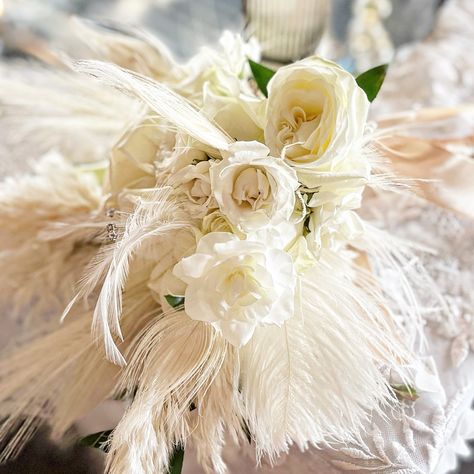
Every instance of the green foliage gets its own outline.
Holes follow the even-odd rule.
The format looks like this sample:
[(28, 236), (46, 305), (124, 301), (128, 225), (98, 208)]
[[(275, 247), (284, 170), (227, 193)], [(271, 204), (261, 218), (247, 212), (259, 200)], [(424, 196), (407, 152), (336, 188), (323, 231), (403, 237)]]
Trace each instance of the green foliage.
[(403, 400), (416, 401), (419, 397), (416, 390), (413, 386), (400, 384), (398, 385), (391, 385), (391, 387), (394, 393), (399, 400)]
[(269, 82), (275, 73), (275, 71), (263, 65), (249, 59), (248, 60), (249, 64), (254, 78), (259, 89), (264, 95), (266, 97), (268, 97), (268, 93), (267, 86)]
[(388, 68), (388, 64), (384, 64), (373, 68), (360, 74), (356, 79), (358, 85), (363, 89), (367, 96), (369, 101), (372, 102), (376, 97), (384, 81)]
[(181, 447), (176, 447), (174, 451), (170, 461), (169, 474), (181, 474), (184, 458), (184, 449)]
[(165, 298), (169, 305), (174, 308), (177, 309), (184, 307), (184, 304), (185, 298), (180, 296), (170, 295), (165, 295)]
[(104, 452), (108, 452), (109, 446), (109, 439), (113, 431), (114, 430), (106, 430), (100, 432), (94, 433), (80, 439), (79, 444), (83, 446), (87, 446), (99, 449)]

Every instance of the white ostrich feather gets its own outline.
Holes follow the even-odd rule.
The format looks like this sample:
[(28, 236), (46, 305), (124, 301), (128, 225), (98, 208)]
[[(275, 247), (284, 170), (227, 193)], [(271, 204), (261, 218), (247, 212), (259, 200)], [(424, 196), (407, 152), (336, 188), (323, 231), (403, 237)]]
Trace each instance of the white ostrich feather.
[(380, 363), (396, 368), (410, 357), (400, 340), (394, 337), (393, 327), (388, 324), (383, 306), (355, 283), (350, 274), (354, 271), (343, 258), (328, 254), (301, 278), (299, 302), (295, 315), (280, 328), (272, 327), (259, 328), (250, 342), (241, 351), (241, 382), (244, 412), (258, 457), (268, 455), (272, 461), (294, 443), (301, 449), (332, 440), (349, 441), (352, 433), (357, 433), (371, 410), (379, 411), (389, 392), (387, 382), (380, 371)]
[(223, 131), (205, 117), (188, 101), (172, 91), (166, 86), (144, 76), (123, 69), (115, 65), (98, 61), (78, 61), (76, 65), (76, 70), (96, 77), (107, 84), (133, 95), (140, 99), (159, 115), (200, 142), (218, 150), (226, 150), (233, 140)]
[[(31, 341), (27, 341), (22, 347), (4, 355), (0, 362), (0, 410), (5, 417), (0, 427), (0, 440), (8, 437), (7, 444), (1, 455), (0, 460), (8, 459), (15, 456), (38, 427), (45, 422), (50, 425), (54, 437), (63, 436), (73, 423), (85, 415), (101, 402), (119, 392), (117, 386), (120, 368), (106, 360), (102, 351), (98, 350), (90, 331), (91, 313), (78, 314), (59, 329)], [(124, 350), (133, 343), (140, 332), (159, 312), (145, 285), (141, 285), (129, 292), (124, 304), (124, 317), (123, 330), (127, 340), (120, 346)], [(21, 428), (10, 438), (11, 432), (19, 426)]]
[[(107, 472), (116, 473), (145, 474), (152, 472), (166, 473), (170, 456), (175, 445), (184, 444), (194, 429), (193, 423), (199, 424), (201, 416), (208, 417), (213, 413), (202, 412), (203, 406), (201, 400), (223, 367), (229, 349), (227, 344), (209, 325), (192, 320), (182, 312), (174, 312), (153, 320), (136, 340), (137, 344), (129, 350), (131, 355), (128, 366), (122, 378), (123, 388), (136, 394), (132, 404), (114, 431), (107, 463)], [(237, 387), (224, 387), (220, 395), (223, 401), (232, 394), (229, 389), (237, 390)], [(192, 422), (190, 409), (193, 402), (197, 407), (198, 414)]]
[(128, 274), (131, 259), (145, 241), (152, 237), (156, 238), (173, 232), (186, 226), (188, 222), (183, 217), (177, 206), (170, 198), (171, 188), (164, 188), (155, 190), (149, 197), (141, 199), (137, 207), (126, 223), (123, 235), (114, 248), (103, 284), (100, 291), (93, 317), (93, 331), (96, 336), (104, 341), (107, 358), (117, 364), (124, 365), (125, 360), (115, 344), (113, 335), (123, 339), (120, 327), (120, 320), (122, 308), (122, 294)]
[(190, 440), (196, 450), (197, 458), (205, 472), (223, 474), (228, 471), (222, 456), (223, 450), (226, 440), (230, 439), (237, 443), (248, 444), (246, 428), (243, 424), (242, 416), (241, 397), (238, 389), (240, 368), (238, 352), (229, 348), (222, 366), (209, 387), (199, 395), (199, 404), (192, 420), (192, 429)]
[[(24, 314), (24, 318), (37, 320), (56, 311), (60, 312), (71, 297), (74, 284), (90, 258), (97, 252), (101, 230), (94, 225), (102, 200), (101, 189), (94, 176), (76, 171), (62, 156), (51, 152), (35, 165), (33, 174), (20, 177), (8, 177), (0, 185), (0, 261), (2, 268), (0, 279), (0, 292), (5, 313), (7, 307), (13, 315)], [(55, 234), (58, 225), (63, 230), (60, 236)], [(82, 223), (81, 227), (76, 226), (78, 222)]]

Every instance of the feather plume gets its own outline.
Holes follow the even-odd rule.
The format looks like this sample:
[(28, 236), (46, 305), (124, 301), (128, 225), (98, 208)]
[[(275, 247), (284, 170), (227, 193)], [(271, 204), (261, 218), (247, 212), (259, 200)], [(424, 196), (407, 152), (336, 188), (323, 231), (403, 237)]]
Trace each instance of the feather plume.
[(4, 70), (0, 66), (0, 126), (3, 130), (3, 144), (9, 153), (4, 159), (14, 161), (16, 166), (27, 164), (25, 157), (36, 158), (53, 149), (58, 150), (74, 162), (91, 162), (104, 159), (126, 126), (142, 113), (143, 105), (137, 101), (86, 77), (67, 70), (61, 71), (50, 70), (30, 63), (19, 63)]
[(200, 142), (218, 150), (226, 150), (233, 140), (223, 131), (205, 117), (187, 100), (173, 92), (166, 86), (144, 76), (123, 69), (114, 65), (97, 61), (78, 61), (76, 65), (76, 70), (96, 77), (105, 83), (130, 94), (140, 99), (163, 118), (167, 120)]
[(228, 471), (222, 457), (225, 441), (230, 438), (236, 444), (248, 444), (248, 436), (247, 427), (242, 417), (243, 413), (239, 382), (240, 370), (239, 355), (237, 351), (228, 348), (223, 365), (209, 386), (197, 394), (197, 409), (191, 420), (192, 428), (190, 440), (196, 451), (198, 461), (206, 473), (214, 473), (223, 474)]
[[(24, 444), (39, 426), (44, 423), (49, 423), (54, 437), (61, 437), (73, 423), (89, 412), (104, 400), (120, 392), (118, 387), (120, 368), (105, 359), (103, 351), (97, 349), (96, 344), (90, 332), (91, 312), (76, 315), (63, 326), (47, 335), (28, 342), (10, 353), (4, 355), (0, 362), (0, 409), (6, 417), (0, 427), (0, 440), (7, 437), (16, 427), (21, 426), (8, 441), (0, 460), (5, 460), (15, 456)], [(136, 342), (137, 335), (160, 311), (144, 284), (128, 292), (124, 302), (123, 321), (123, 332), (127, 340), (119, 345), (123, 351)]]
[[(107, 472), (120, 473), (146, 474), (150, 472), (166, 473), (170, 456), (175, 445), (185, 444), (193, 428), (190, 409), (193, 403), (197, 406), (198, 416), (193, 420), (196, 424), (200, 423), (201, 416), (210, 417), (212, 413), (204, 412), (201, 398), (207, 391), (223, 367), (228, 349), (227, 343), (208, 325), (192, 320), (182, 312), (174, 312), (154, 320), (144, 330), (136, 345), (130, 349), (130, 360), (122, 378), (123, 388), (136, 394), (132, 404), (114, 431), (107, 463)], [(222, 389), (221, 399), (225, 400), (230, 395)]]
[(318, 265), (306, 272), (301, 278), (297, 313), (280, 328), (272, 327), (259, 328), (252, 339), (241, 351), (241, 380), (244, 414), (254, 441), (258, 458), (267, 454), (272, 462), (294, 443), (302, 450), (310, 445), (333, 440), (349, 441), (352, 433), (358, 433), (371, 410), (379, 411), (389, 395), (388, 383), (380, 371), (380, 363), (396, 368), (410, 357), (400, 339), (394, 337), (394, 331), (387, 322), (386, 314), (381, 304), (356, 285), (351, 275), (354, 271), (342, 256), (326, 254)]
[(127, 221), (122, 238), (118, 241), (111, 256), (110, 264), (107, 270), (104, 281), (99, 294), (93, 317), (93, 332), (99, 338), (104, 340), (106, 355), (113, 362), (120, 365), (125, 365), (125, 360), (118, 350), (113, 338), (114, 335), (123, 338), (120, 328), (120, 321), (122, 306), (122, 294), (128, 274), (130, 261), (135, 254), (146, 240), (152, 237), (156, 238), (185, 227), (188, 222), (175, 204), (170, 198), (171, 188), (164, 187), (153, 192), (148, 198), (142, 198), (134, 212)]
[[(97, 226), (97, 212), (101, 206), (102, 198), (100, 186), (92, 175), (80, 172), (69, 164), (59, 154), (51, 153), (37, 164), (33, 174), (17, 178), (9, 177), (0, 184), (0, 261), (3, 269), (0, 278), (0, 296), (4, 302), (4, 312), (7, 307), (14, 316), (23, 313), (35, 316), (35, 320), (61, 310), (72, 296), (74, 284), (88, 262), (98, 250), (102, 228)], [(61, 234), (55, 233), (61, 227)]]

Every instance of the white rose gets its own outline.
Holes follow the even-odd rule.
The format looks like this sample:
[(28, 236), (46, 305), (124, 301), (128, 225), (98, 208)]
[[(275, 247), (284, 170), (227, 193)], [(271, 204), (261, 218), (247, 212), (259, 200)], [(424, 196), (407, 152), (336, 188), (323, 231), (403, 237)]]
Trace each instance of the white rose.
[(111, 151), (109, 181), (105, 190), (115, 196), (125, 191), (152, 188), (156, 186), (156, 163), (171, 155), (175, 142), (175, 134), (166, 129), (159, 120), (148, 119), (136, 124), (121, 137)]
[(354, 211), (341, 209), (330, 205), (327, 205), (313, 210), (309, 222), (308, 227), (310, 231), (306, 237), (308, 247), (316, 257), (319, 257), (322, 249), (330, 249), (337, 252), (346, 247), (348, 242), (354, 244), (363, 235), (364, 229), (363, 221), (360, 218)]
[(281, 68), (276, 73), (268, 85), (269, 95), (267, 111), (267, 123), (265, 129), (265, 141), (272, 155), (279, 156), (283, 153), (286, 161), (296, 168), (301, 182), (313, 187), (312, 178), (315, 171), (329, 172), (336, 171), (339, 163), (345, 160), (362, 137), (367, 118), (369, 103), (364, 91), (358, 86), (352, 75), (336, 64), (316, 57), (312, 57)]
[(250, 88), (246, 79), (248, 70), (248, 57), (258, 61), (260, 54), (257, 42), (244, 43), (240, 35), (228, 32), (224, 32), (219, 42), (220, 46), (217, 50), (204, 47), (185, 64), (177, 69), (180, 74), (174, 74), (175, 80), (169, 82), (170, 87), (193, 102), (201, 109), (203, 88), (207, 84), (218, 94), (237, 96), (241, 92), (247, 92)]
[(181, 260), (174, 268), (174, 274), (187, 284), (185, 292), (185, 312), (192, 319), (211, 323), (222, 335), (227, 340), (235, 346), (240, 347), (248, 342), (257, 326), (264, 324), (273, 324), (280, 325), (293, 315), (296, 283), (296, 277), (291, 257), (284, 251), (270, 248), (265, 243), (243, 240), (230, 233), (216, 232), (205, 235), (199, 242), (195, 254)]
[(287, 251), (294, 243), (297, 238), (302, 235), (304, 222), (300, 220), (295, 222), (291, 221), (283, 221), (278, 224), (261, 228), (246, 235), (247, 240), (253, 240), (263, 242), (270, 247), (280, 249)]
[(240, 141), (247, 141), (256, 140), (263, 141), (264, 136), (263, 129), (265, 122), (265, 101), (253, 96), (240, 93), (236, 95), (226, 95), (220, 90), (218, 94), (211, 88), (209, 84), (205, 84), (203, 90), (203, 103), (202, 110), (204, 114), (210, 118), (232, 137)]
[[(214, 210), (205, 216), (204, 217), (202, 223), (201, 230), (203, 234), (207, 234), (213, 232), (227, 232), (239, 234), (232, 226), (226, 217), (218, 210)], [(245, 235), (240, 235), (243, 237)]]
[(218, 207), (210, 201), (212, 201), (211, 184), (209, 171), (211, 165), (209, 161), (201, 161), (196, 164), (187, 165), (173, 176), (173, 183), (178, 187), (180, 191), (184, 192), (192, 203), (202, 206), (211, 207)]
[(213, 192), (220, 209), (234, 225), (247, 232), (261, 228), (269, 224), (275, 225), (290, 218), (295, 206), (295, 192), (299, 185), (295, 171), (280, 159), (268, 156), (269, 149), (263, 144), (256, 142), (237, 142), (229, 147), (230, 155), (211, 167), (210, 173)]

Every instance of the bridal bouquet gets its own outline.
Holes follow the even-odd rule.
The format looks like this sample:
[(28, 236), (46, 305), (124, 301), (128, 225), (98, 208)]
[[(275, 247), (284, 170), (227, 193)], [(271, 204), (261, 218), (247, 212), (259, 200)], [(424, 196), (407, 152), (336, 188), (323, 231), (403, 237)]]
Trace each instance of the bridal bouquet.
[[(259, 461), (263, 456), (272, 461), (294, 444), (300, 448), (356, 439), (370, 413), (397, 403), (395, 395), (405, 384), (412, 355), (400, 314), (417, 321), (417, 310), (405, 265), (411, 256), (407, 246), (361, 218), (359, 210), (365, 188), (384, 190), (397, 187), (371, 143), (378, 133), (367, 121), (369, 106), (381, 85), (386, 68), (379, 67), (356, 78), (335, 63), (313, 56), (273, 71), (258, 63), (258, 49), (227, 33), (216, 51), (205, 49), (184, 65), (177, 64), (156, 40), (145, 35), (104, 32), (91, 27), (87, 34), (93, 59), (85, 61), (63, 60), (72, 69), (56, 72), (42, 70), (36, 83), (4, 87), (1, 100), (7, 115), (25, 109), (28, 95), (37, 98), (15, 130), (26, 139), (51, 136), (52, 148), (35, 166), (35, 174), (7, 179), (0, 187), (1, 284), (12, 310), (26, 313), (31, 334), (0, 360), (0, 403), (4, 419), (0, 434), (14, 433), (3, 452), (3, 460), (13, 456), (38, 426), (48, 422), (55, 437), (63, 435), (73, 423), (108, 398), (124, 400), (127, 408), (119, 424), (98, 438), (107, 455), (108, 473), (165, 473), (187, 445), (193, 446), (206, 472), (227, 472), (221, 453), (226, 442), (251, 444)], [(380, 269), (399, 273), (400, 287), (390, 299), (377, 277)], [(72, 142), (76, 152), (91, 148), (80, 160), (66, 156)], [(394, 375), (403, 382), (396, 389), (392, 385)]]

